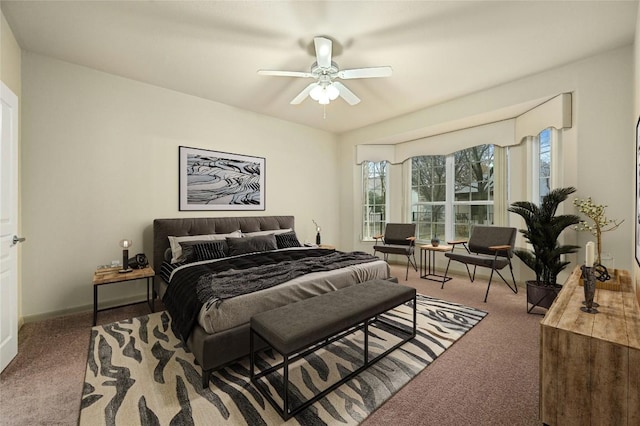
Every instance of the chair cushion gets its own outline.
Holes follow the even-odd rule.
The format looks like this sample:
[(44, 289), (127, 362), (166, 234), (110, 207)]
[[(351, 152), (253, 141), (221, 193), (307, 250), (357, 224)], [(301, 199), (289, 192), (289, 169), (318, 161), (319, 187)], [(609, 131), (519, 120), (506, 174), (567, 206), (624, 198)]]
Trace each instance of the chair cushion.
[(374, 246), (374, 252), (378, 251), (382, 253), (390, 254), (394, 254), (409, 255), (413, 252), (414, 247), (406, 245), (384, 244), (386, 245), (380, 245)]
[[(476, 254), (463, 252), (448, 252), (444, 255), (452, 260), (453, 260), (468, 264), (475, 265), (483, 267), (492, 268), (494, 264), (494, 260), (495, 256), (493, 255)], [(508, 258), (498, 256), (495, 260), (495, 269), (501, 269), (509, 264)]]

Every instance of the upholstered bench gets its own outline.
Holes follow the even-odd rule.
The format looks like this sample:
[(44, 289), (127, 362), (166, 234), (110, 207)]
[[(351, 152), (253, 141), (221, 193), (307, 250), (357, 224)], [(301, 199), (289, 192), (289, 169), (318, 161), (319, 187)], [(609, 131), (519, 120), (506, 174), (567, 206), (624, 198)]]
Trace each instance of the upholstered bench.
[[(382, 280), (374, 280), (351, 286), (255, 315), (251, 318), (250, 349), (250, 369), (251, 381), (285, 420), (301, 411), (411, 339), (416, 336), (416, 289)], [(349, 334), (362, 329), (364, 333), (364, 356), (363, 365), (317, 395), (293, 408), (289, 408), (289, 369), (290, 363)], [(402, 340), (370, 360), (368, 346), (369, 326), (375, 322), (381, 322), (406, 334)], [(409, 301), (413, 301), (413, 329), (402, 328), (385, 321), (382, 314)], [(257, 337), (283, 356), (283, 361), (259, 372), (255, 372)], [(282, 408), (273, 398), (259, 378), (283, 367)]]

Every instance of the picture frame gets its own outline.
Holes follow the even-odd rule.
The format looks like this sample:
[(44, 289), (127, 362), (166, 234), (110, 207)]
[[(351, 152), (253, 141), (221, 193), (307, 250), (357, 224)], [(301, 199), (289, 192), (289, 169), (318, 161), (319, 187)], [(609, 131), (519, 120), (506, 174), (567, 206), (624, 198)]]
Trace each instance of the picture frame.
[(265, 210), (265, 182), (266, 158), (189, 147), (179, 146), (179, 211), (246, 211)]
[(639, 116), (636, 126), (636, 173), (635, 175), (636, 179), (635, 192), (636, 197), (635, 210), (635, 223), (634, 227), (635, 233), (635, 258), (639, 267), (640, 265), (640, 118)]

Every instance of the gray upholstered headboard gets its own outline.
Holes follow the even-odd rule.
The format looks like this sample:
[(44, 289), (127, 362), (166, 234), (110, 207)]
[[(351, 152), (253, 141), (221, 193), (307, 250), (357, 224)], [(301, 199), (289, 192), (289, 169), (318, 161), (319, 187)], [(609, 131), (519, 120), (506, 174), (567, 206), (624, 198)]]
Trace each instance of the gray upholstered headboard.
[(164, 258), (164, 253), (169, 246), (168, 236), (180, 236), (214, 234), (224, 234), (239, 230), (246, 233), (260, 231), (294, 228), (294, 216), (258, 216), (256, 217), (224, 217), (155, 219), (153, 223), (153, 232), (154, 236), (153, 247), (153, 268), (158, 272)]

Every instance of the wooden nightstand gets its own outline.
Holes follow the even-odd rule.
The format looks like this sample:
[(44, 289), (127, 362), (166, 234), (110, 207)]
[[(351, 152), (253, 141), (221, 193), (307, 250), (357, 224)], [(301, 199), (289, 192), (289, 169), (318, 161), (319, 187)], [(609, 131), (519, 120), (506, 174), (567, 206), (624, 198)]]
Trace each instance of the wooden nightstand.
[(104, 285), (144, 279), (146, 278), (147, 282), (147, 297), (146, 301), (152, 313), (154, 310), (151, 287), (155, 271), (149, 266), (142, 269), (134, 269), (130, 272), (124, 273), (119, 272), (120, 267), (99, 269), (95, 271), (93, 278), (94, 304), (93, 323), (94, 327), (97, 322), (97, 313), (99, 312), (145, 302), (143, 301), (100, 309), (98, 309), (98, 287)]
[(320, 248), (334, 250), (337, 248), (333, 245), (325, 244), (321, 244), (317, 246)]

